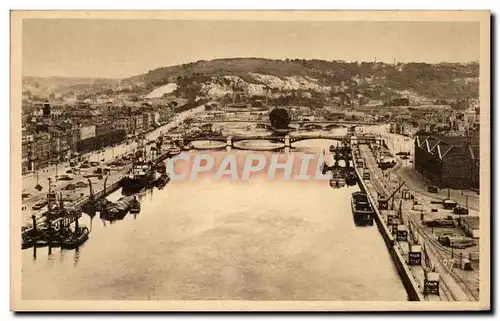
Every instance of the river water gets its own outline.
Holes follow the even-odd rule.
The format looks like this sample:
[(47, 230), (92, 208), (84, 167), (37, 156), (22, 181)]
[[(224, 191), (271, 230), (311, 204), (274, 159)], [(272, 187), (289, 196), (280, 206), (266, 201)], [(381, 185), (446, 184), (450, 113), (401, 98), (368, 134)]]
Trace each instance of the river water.
[[(357, 187), (331, 189), (326, 181), (269, 181), (257, 176), (247, 181), (215, 180), (210, 175), (194, 181), (172, 181), (162, 190), (148, 191), (141, 195), (142, 211), (136, 215), (128, 214), (123, 220), (112, 223), (101, 221), (98, 215), (92, 220), (84, 214), (80, 223), (91, 227), (90, 239), (78, 250), (67, 250), (43, 248), (23, 250), (23, 299), (119, 300), (342, 300), (403, 301), (408, 298), (376, 226), (358, 228), (354, 225), (350, 208), (350, 195)], [(311, 141), (296, 142), (296, 151), (316, 152), (329, 145), (332, 141)], [(110, 201), (121, 197), (117, 192), (109, 196)], [(215, 152), (220, 156), (226, 152)]]

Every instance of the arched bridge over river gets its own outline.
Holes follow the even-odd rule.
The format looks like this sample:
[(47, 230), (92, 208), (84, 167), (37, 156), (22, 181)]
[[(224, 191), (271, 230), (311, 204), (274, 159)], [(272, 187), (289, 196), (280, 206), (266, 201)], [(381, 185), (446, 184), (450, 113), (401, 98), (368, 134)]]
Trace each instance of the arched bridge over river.
[(234, 142), (245, 141), (258, 140), (276, 142), (284, 143), (284, 147), (292, 147), (292, 143), (299, 142), (299, 141), (316, 139), (339, 140), (343, 140), (347, 139), (355, 143), (359, 143), (363, 144), (370, 143), (374, 143), (381, 144), (382, 138), (371, 135), (369, 136), (352, 136), (328, 134), (294, 134), (290, 135), (258, 135), (236, 136), (198, 136), (194, 137), (186, 136), (179, 138), (170, 137), (174, 140), (181, 140), (185, 143), (196, 141), (214, 141), (225, 142), (227, 147), (233, 147)]
[[(376, 125), (372, 123), (360, 121), (337, 121), (320, 120), (316, 121), (290, 121), (289, 127), (301, 129), (309, 129), (307, 128), (316, 129), (325, 129), (343, 127), (348, 127), (366, 125)], [(266, 128), (271, 128), (270, 122), (263, 120), (246, 120), (238, 119), (216, 120), (210, 120), (198, 120), (191, 122), (196, 125), (201, 126), (209, 124), (226, 123), (242, 123), (255, 124), (259, 127)]]

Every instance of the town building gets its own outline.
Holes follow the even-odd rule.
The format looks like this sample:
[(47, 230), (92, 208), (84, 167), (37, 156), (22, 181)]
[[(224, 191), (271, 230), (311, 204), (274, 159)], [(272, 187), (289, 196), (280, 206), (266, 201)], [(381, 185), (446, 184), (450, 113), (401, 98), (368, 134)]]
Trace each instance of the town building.
[(34, 135), (33, 134), (34, 154), (32, 159), (34, 166), (33, 170), (38, 170), (38, 169), (46, 167), (50, 164), (52, 147), (51, 138), (50, 133), (46, 132), (40, 132)]
[(22, 131), (22, 172), (24, 174), (28, 172), (33, 170), (34, 166), (34, 159), (35, 153), (34, 148), (35, 148), (33, 135), (28, 132), (26, 128), (23, 128)]
[(466, 137), (460, 136), (455, 137), (437, 136), (416, 136), (414, 141), (415, 155), (415, 159), (414, 163), (416, 171), (433, 184), (441, 188), (466, 189), (475, 188), (479, 188), (479, 168), (480, 164), (479, 153), (479, 134), (476, 132), (471, 135)]

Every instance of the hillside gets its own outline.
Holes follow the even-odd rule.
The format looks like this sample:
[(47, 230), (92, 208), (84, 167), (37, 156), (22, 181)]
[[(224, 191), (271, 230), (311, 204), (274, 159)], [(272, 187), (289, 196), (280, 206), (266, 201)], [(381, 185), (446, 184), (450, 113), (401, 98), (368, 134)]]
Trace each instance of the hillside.
[(63, 94), (72, 92), (79, 93), (93, 90), (94, 91), (101, 91), (109, 88), (113, 88), (119, 84), (121, 80), (113, 79), (89, 78), (56, 77), (39, 77), (25, 76), (23, 79), (23, 95), (36, 96), (41, 96), (45, 97), (51, 94)]
[[(166, 85), (172, 86), (177, 85), (177, 89), (170, 94), (192, 100), (201, 98), (220, 99), (226, 98), (235, 91), (242, 92), (248, 97), (256, 96), (261, 97), (265, 95), (276, 98), (286, 96), (339, 101), (343, 102), (351, 99), (361, 99), (365, 103), (371, 100), (386, 100), (401, 97), (416, 101), (442, 99), (455, 100), (459, 98), (477, 98), (479, 87), (479, 65), (475, 63), (464, 64), (452, 63), (430, 64), (421, 63), (391, 64), (367, 62), (351, 63), (340, 61), (306, 60), (295, 59), (291, 60), (276, 60), (256, 58), (236, 58), (202, 61), (151, 70), (144, 74), (120, 80), (98, 79), (69, 79), (53, 77), (35, 80), (43, 90), (63, 94), (70, 92), (84, 96), (105, 95), (127, 95), (146, 96), (156, 89)], [(26, 79), (22, 82), (32, 86), (34, 79)]]

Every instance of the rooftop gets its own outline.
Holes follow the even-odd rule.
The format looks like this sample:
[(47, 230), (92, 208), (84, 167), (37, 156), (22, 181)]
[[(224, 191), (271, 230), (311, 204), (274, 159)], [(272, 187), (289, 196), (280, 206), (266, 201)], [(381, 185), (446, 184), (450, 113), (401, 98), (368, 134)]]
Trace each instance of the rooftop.
[(415, 139), (416, 144), (421, 148), (432, 154), (436, 155), (441, 159), (445, 158), (448, 155), (466, 154), (469, 157), (473, 159), (479, 159), (479, 146), (478, 142), (471, 138), (471, 143), (467, 144), (466, 137), (460, 136), (440, 136), (430, 135), (428, 136), (417, 136)]

